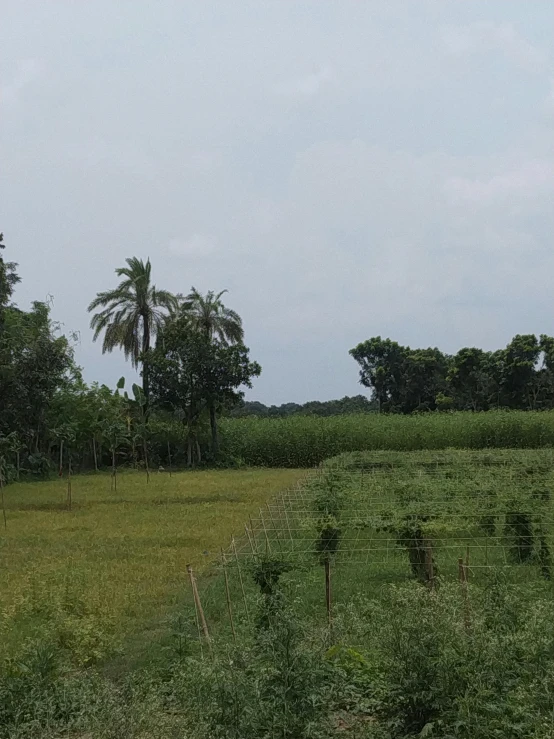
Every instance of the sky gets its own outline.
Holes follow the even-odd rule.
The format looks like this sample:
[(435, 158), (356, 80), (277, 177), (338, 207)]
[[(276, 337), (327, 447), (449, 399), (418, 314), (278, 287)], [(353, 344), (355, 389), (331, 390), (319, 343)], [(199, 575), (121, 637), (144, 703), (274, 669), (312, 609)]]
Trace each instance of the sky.
[(449, 353), (466, 346), (500, 349), (517, 333), (554, 333), (554, 3), (550, 0), (223, 0), (39, 0), (0, 0), (0, 227), (7, 245), (5, 257), (17, 261), (22, 280), (15, 297), (23, 309), (34, 299), (51, 301), (53, 319), (80, 336), (75, 353), (86, 379), (113, 385), (122, 374), (133, 376), (120, 351), (102, 356), (101, 344), (92, 342), (87, 305), (97, 292), (117, 285), (114, 271), (128, 257), (151, 258), (156, 286), (178, 292), (228, 289), (225, 302), (243, 316), (247, 345), (264, 370), (247, 397), (269, 403), (330, 399), (360, 393), (357, 365), (347, 352), (358, 343), (377, 334), (414, 347), (438, 346)]

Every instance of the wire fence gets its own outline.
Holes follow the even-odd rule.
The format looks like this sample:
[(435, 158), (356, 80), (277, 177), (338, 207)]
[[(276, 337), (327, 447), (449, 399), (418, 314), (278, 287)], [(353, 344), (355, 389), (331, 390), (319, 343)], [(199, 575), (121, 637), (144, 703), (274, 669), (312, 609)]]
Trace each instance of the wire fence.
[[(365, 466), (354, 469), (320, 468), (310, 473), (304, 481), (270, 501), (246, 522), (244, 531), (231, 540), (210, 571), (201, 578), (195, 598), (195, 623), (199, 634), (203, 632), (202, 620), (236, 636), (237, 629), (252, 620), (260, 594), (253, 576), (261, 562), (272, 560), (287, 564), (285, 577), (308, 610), (324, 613), (358, 595), (372, 595), (385, 585), (418, 577), (433, 588), (443, 579), (486, 583), (492, 572), (515, 583), (535, 580), (551, 593), (551, 552), (554, 546), (554, 512), (549, 492), (554, 483), (552, 453), (541, 458), (542, 469), (518, 469), (511, 454), (501, 453), (494, 463), (476, 465), (473, 452), (467, 464), (438, 463), (422, 473), (418, 465)], [(343, 495), (342, 507), (335, 519), (336, 548), (326, 550), (322, 534), (330, 519), (317, 507), (328, 484)], [(415, 487), (419, 493), (431, 490), (430, 498), (402, 499), (397, 486), (420, 484), (423, 479), (429, 482), (428, 488)], [(332, 606), (330, 594), (331, 571), (333, 583)], [(484, 470), (486, 481), (478, 484)], [(534, 486), (539, 488), (539, 494), (533, 495)]]

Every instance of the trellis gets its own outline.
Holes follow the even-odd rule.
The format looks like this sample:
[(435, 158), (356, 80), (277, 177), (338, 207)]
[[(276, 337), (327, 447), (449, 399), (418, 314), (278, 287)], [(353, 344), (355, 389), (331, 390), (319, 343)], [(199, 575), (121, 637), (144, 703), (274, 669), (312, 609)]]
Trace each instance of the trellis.
[[(445, 465), (440, 454), (423, 469), (415, 465), (375, 464), (356, 468), (324, 467), (310, 473), (304, 481), (271, 501), (247, 522), (244, 533), (233, 540), (228, 548), (222, 551), (218, 566), (223, 578), (228, 612), (231, 619), (233, 609), (248, 621), (254, 608), (248, 606), (254, 592), (250, 575), (257, 562), (273, 558), (291, 562), (298, 571), (311, 571), (321, 578), (321, 604), (326, 603), (330, 615), (330, 567), (345, 592), (355, 592), (358, 583), (376, 578), (382, 583), (411, 578), (406, 548), (411, 539), (386, 530), (387, 513), (400, 504), (389, 496), (394, 484), (426, 483), (435, 488), (442, 482), (450, 488), (447, 494), (416, 502), (415, 509), (421, 518), (436, 524), (435, 531), (425, 536), (425, 561), (432, 587), (437, 579), (459, 579), (465, 588), (468, 580), (477, 580), (487, 571), (497, 571), (515, 580), (541, 577), (541, 562), (535, 559), (522, 565), (513, 559), (513, 543), (505, 531), (507, 510), (503, 499), (494, 508), (486, 504), (491, 481), (511, 485), (516, 490), (521, 481), (525, 481), (525, 469), (514, 467), (514, 452), (502, 452), (494, 456), (488, 452), (489, 463), (479, 468), (479, 455), (471, 453), (468, 465), (454, 465), (449, 459)], [(348, 490), (350, 494), (339, 518), (340, 544), (336, 553), (322, 559), (316, 542), (322, 514), (314, 509), (314, 497), (329, 475), (340, 488)], [(546, 503), (539, 501), (533, 514), (533, 524), (540, 530), (549, 552), (554, 532), (554, 510), (549, 499)], [(202, 596), (207, 601), (213, 596), (222, 601), (221, 576), (207, 579)], [(487, 472), (481, 503), (479, 486), (473, 478), (472, 495), (467, 496), (468, 472), (476, 469)], [(550, 486), (552, 482), (552, 455), (547, 451), (544, 455), (539, 484)], [(496, 517), (494, 534), (482, 530), (483, 517)], [(447, 518), (451, 529), (441, 533), (441, 522)], [(463, 510), (464, 499), (473, 505)], [(325, 577), (321, 565), (325, 563)]]

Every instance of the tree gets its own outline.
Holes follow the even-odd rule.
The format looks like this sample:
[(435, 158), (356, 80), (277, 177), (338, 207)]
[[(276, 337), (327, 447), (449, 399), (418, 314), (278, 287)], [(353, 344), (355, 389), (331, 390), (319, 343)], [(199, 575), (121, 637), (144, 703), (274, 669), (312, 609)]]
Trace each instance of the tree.
[(228, 290), (224, 290), (216, 294), (210, 290), (204, 297), (196, 288), (192, 287), (191, 291), (182, 302), (182, 312), (187, 317), (192, 329), (203, 335), (210, 340), (217, 338), (220, 342), (232, 344), (242, 342), (244, 337), (241, 317), (234, 311), (226, 307), (220, 299)]
[(453, 356), (451, 362), (447, 377), (447, 383), (450, 395), (454, 398), (455, 407), (460, 410), (470, 410), (477, 411), (488, 410), (491, 405), (497, 404), (498, 400), (502, 352), (487, 352), (477, 348), (463, 348)]
[[(216, 294), (210, 290), (204, 297), (196, 288), (192, 287), (191, 291), (182, 304), (182, 313), (192, 330), (204, 337), (207, 342), (211, 343), (216, 340), (223, 346), (237, 344), (243, 341), (244, 335), (241, 318), (235, 311), (228, 308), (223, 304), (221, 298), (228, 290), (224, 290)], [(218, 437), (217, 426), (216, 399), (214, 395), (208, 400), (212, 445), (212, 453), (217, 457), (218, 449)]]
[[(197, 431), (200, 418), (204, 410), (213, 409), (215, 413), (238, 403), (242, 397), (241, 386), (251, 387), (251, 380), (260, 374), (262, 368), (255, 362), (250, 362), (247, 348), (241, 344), (229, 344), (218, 339), (206, 340), (206, 336), (191, 331), (187, 315), (170, 322), (159, 337), (155, 350), (151, 351), (148, 359), (151, 370), (152, 399), (160, 407), (181, 413), (181, 418), (187, 430), (187, 463), (192, 466), (194, 455), (199, 462), (201, 457)], [(218, 449), (212, 443), (212, 451), (216, 456)]]
[(371, 388), (381, 411), (389, 411), (400, 410), (403, 402), (404, 364), (408, 349), (389, 339), (383, 339), (377, 336), (359, 344), (348, 353), (360, 364), (360, 383), (366, 387)]
[(5, 313), (14, 291), (15, 285), (20, 282), (20, 278), (16, 273), (17, 264), (13, 262), (6, 262), (1, 255), (1, 251), (5, 250), (5, 245), (3, 242), (3, 234), (0, 232), (0, 341), (4, 330), (5, 320)]
[(536, 408), (537, 393), (538, 389), (536, 383), (537, 367), (541, 350), (540, 342), (535, 335), (517, 335), (513, 338), (504, 351), (504, 357), (502, 377), (502, 390), (504, 399), (509, 408), (532, 409)]
[(48, 305), (35, 301), (31, 311), (24, 312), (12, 307), (7, 308), (4, 314), (4, 329), (0, 337), (0, 434), (6, 434), (16, 430), (29, 449), (37, 452), (48, 437), (48, 415), (57, 392), (69, 382), (77, 370), (74, 363), (72, 349), (66, 337), (56, 335), (56, 327), (50, 320)]
[(151, 282), (151, 264), (149, 258), (145, 263), (134, 256), (126, 260), (127, 266), (115, 270), (117, 276), (124, 278), (115, 289), (99, 293), (87, 308), (90, 313), (98, 308), (104, 309), (92, 316), (91, 323), (95, 341), (104, 332), (102, 348), (103, 353), (110, 352), (117, 347), (122, 349), (126, 359), (130, 359), (133, 367), (137, 367), (142, 363), (143, 390), (147, 401), (149, 394), (149, 378), (148, 365), (145, 358), (151, 346), (151, 342), (162, 325), (168, 313), (171, 314), (177, 307), (178, 302), (176, 297), (168, 291), (157, 289)]

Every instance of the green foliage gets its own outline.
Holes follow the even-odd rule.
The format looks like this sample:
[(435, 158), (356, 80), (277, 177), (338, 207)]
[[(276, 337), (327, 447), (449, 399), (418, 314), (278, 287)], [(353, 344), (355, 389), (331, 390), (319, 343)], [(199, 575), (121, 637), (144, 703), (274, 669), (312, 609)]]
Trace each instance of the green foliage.
[(516, 335), (504, 350), (489, 352), (476, 348), (462, 348), (454, 357), (444, 354), (435, 348), (415, 350), (379, 336), (361, 343), (349, 352), (360, 366), (360, 383), (371, 389), (381, 411), (399, 413), (434, 410), (488, 410), (492, 408), (505, 408), (530, 410), (552, 408), (554, 404), (554, 371), (553, 354), (554, 339), (545, 335)]
[[(332, 686), (332, 678), (329, 662), (324, 659), (324, 645), (322, 640), (310, 639), (308, 630), (288, 608), (275, 613), (270, 625), (256, 636), (252, 643), (242, 644), (228, 656), (217, 656), (212, 664), (196, 663), (186, 665), (180, 674), (183, 684), (181, 695), (185, 710), (190, 716), (190, 736), (196, 739), (257, 739), (261, 737), (278, 737), (284, 739), (323, 739), (331, 736), (329, 709)], [(191, 700), (190, 673), (194, 674), (197, 685)]]
[(252, 378), (260, 375), (261, 369), (257, 363), (249, 361), (248, 350), (243, 344), (234, 344), (190, 331), (189, 316), (183, 315), (166, 326), (154, 351), (150, 352), (148, 360), (150, 369), (153, 401), (160, 407), (175, 413), (180, 413), (187, 432), (188, 464), (192, 465), (195, 451), (199, 462), (198, 430), (204, 413), (209, 413), (212, 432), (212, 453), (217, 457), (217, 431), (214, 418), (224, 407), (233, 407), (242, 397), (241, 387), (251, 387)]
[(263, 418), (277, 418), (295, 415), (331, 416), (358, 413), (369, 413), (378, 411), (378, 405), (363, 395), (359, 395), (351, 397), (346, 396), (339, 400), (321, 401), (311, 401), (304, 404), (286, 403), (279, 406), (267, 406), (257, 401), (245, 401), (230, 412), (230, 417), (242, 418), (252, 416)]
[(126, 260), (128, 266), (116, 269), (116, 276), (124, 278), (115, 289), (98, 293), (88, 307), (89, 313), (101, 308), (91, 319), (91, 327), (94, 331), (94, 341), (103, 333), (102, 352), (111, 352), (115, 348), (122, 348), (126, 359), (130, 359), (133, 366), (138, 366), (141, 361), (143, 365), (143, 388), (147, 398), (149, 394), (148, 368), (141, 356), (149, 351), (152, 340), (163, 324), (167, 315), (176, 310), (178, 302), (176, 297), (167, 291), (157, 289), (151, 282), (151, 260), (144, 261), (134, 257)]
[(464, 412), (409, 415), (362, 414), (324, 418), (296, 416), (280, 419), (245, 418), (221, 420), (222, 452), (225, 457), (243, 459), (248, 465), (278, 467), (314, 467), (324, 460), (345, 452), (384, 450), (410, 451), (431, 449), (544, 448), (554, 447), (554, 412), (490, 411), (486, 413)]

